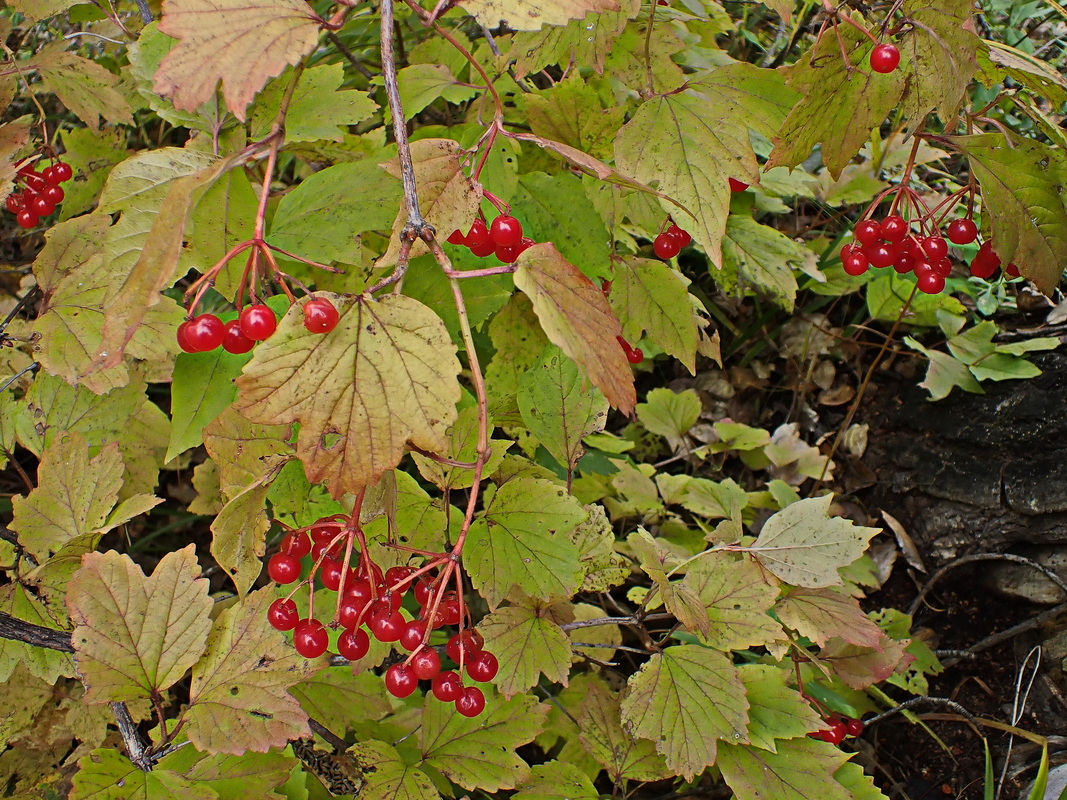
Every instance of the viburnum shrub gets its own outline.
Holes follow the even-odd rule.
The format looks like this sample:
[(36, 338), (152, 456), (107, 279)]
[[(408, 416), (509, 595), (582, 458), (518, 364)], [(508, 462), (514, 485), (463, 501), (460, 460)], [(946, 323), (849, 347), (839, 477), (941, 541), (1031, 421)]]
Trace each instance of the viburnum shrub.
[(918, 327), (941, 325), (950, 347), (977, 330), (990, 344), (952, 379), (974, 392), (986, 355), (1022, 360), (1023, 348), (993, 342), (992, 322), (963, 331), (961, 295), (981, 310), (1026, 280), (1050, 293), (1067, 261), (1062, 176), (1067, 166), (1047, 110), (1064, 100), (1042, 61), (978, 36), (972, 2), (909, 0), (875, 7), (811, 3), (790, 23), (793, 3), (687, 5), (589, 0), (440, 3), (171, 0), (157, 4), (20, 0), (4, 13), (2, 161), (8, 260), (28, 264), (3, 332), (0, 426), (13, 496), (0, 545), (0, 678), (4, 679), (6, 787), (18, 796), (213, 798), (350, 796), (415, 800), (506, 793), (518, 799), (681, 792), (753, 798), (881, 798), (847, 741), (941, 667), (901, 612), (861, 610), (874, 568), (864, 549), (878, 530), (846, 519), (833, 495), (836, 444), (810, 445), (793, 424), (770, 431), (715, 417), (686, 381), (723, 360), (714, 326), (755, 293), (789, 313), (800, 290), (866, 293), (871, 318)]

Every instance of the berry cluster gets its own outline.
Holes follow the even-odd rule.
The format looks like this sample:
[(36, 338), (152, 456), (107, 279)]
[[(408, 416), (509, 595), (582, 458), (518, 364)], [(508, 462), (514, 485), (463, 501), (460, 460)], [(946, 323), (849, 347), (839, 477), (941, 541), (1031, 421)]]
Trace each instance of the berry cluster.
[[(248, 353), (257, 342), (269, 338), (277, 328), (277, 316), (267, 305), (257, 303), (243, 308), (236, 319), (223, 323), (215, 314), (201, 314), (186, 320), (178, 327), (176, 335), (179, 345), (184, 352), (191, 353), (211, 351), (221, 346), (227, 352), (234, 354)], [(334, 329), (339, 319), (338, 311), (328, 298), (316, 297), (310, 299), (304, 306), (304, 325), (309, 332), (324, 334)]]
[[(841, 259), (845, 273), (855, 276), (864, 274), (869, 267), (880, 268), (893, 267), (897, 273), (904, 274), (911, 272), (915, 274), (919, 290), (928, 294), (938, 294), (944, 290), (946, 279), (954, 267), (949, 255), (949, 242), (956, 245), (972, 244), (978, 237), (978, 226), (969, 218), (953, 220), (946, 228), (947, 241), (936, 228), (930, 236), (912, 235), (910, 223), (897, 214), (891, 214), (880, 221), (865, 219), (856, 224), (853, 233), (858, 244), (845, 245), (841, 250)], [(971, 275), (985, 279), (990, 278), (1001, 264), (989, 242), (984, 242), (970, 265)], [(1011, 264), (1006, 270), (1009, 275), (1017, 276), (1019, 271)]]
[(37, 226), (41, 218), (51, 215), (66, 196), (60, 185), (73, 177), (73, 171), (70, 165), (62, 161), (56, 161), (38, 173), (31, 163), (24, 164), (17, 171), (16, 180), (23, 188), (5, 198), (7, 210), (16, 215), (16, 224), (25, 229), (31, 229)]
[[(311, 601), (316, 574), (325, 588), (339, 594), (332, 626), (343, 630), (337, 641), (337, 654), (353, 662), (369, 653), (371, 635), (381, 643), (395, 643), (410, 655), (389, 667), (384, 675), (386, 690), (396, 697), (405, 698), (414, 692), (420, 680), (430, 681), (430, 689), (439, 701), (454, 703), (458, 712), (466, 717), (478, 716), (485, 708), (485, 697), (479, 686), (464, 686), (462, 671), (474, 682), (488, 682), (496, 676), (499, 666), (495, 655), (485, 650), (482, 635), (465, 625), (469, 622), (461, 595), (446, 588), (446, 575), (432, 575), (436, 561), (421, 568), (394, 566), (384, 571), (368, 557), (359, 557), (355, 567), (347, 567), (355, 533), (365, 547), (361, 534), (336, 517), (321, 519), (308, 529), (290, 530), (283, 539), (280, 551), (269, 559), (267, 567), (269, 577), (281, 586), (297, 582), (303, 574), (302, 559), (311, 556), (312, 565), (309, 575), (300, 585), (308, 584)], [(303, 620), (291, 595), (274, 601), (268, 609), (268, 622), (279, 631), (293, 631), (293, 646), (303, 657), (314, 658), (326, 653), (330, 641), (325, 625), (310, 613)], [(446, 626), (459, 627), (448, 639), (443, 651), (458, 667), (443, 671), (440, 652), (429, 644), (431, 632)], [(420, 610), (414, 620), (406, 621), (399, 611), (405, 595), (409, 593)]]
[(865, 727), (861, 720), (842, 716), (837, 714), (832, 714), (827, 720), (830, 728), (812, 732), (807, 735), (813, 738), (817, 738), (829, 743), (836, 745), (840, 744), (845, 738), (853, 738), (861, 735)]
[(536, 243), (530, 238), (524, 236), (521, 223), (515, 218), (507, 214), (501, 214), (488, 226), (482, 217), (477, 217), (466, 235), (457, 229), (447, 239), (448, 243), (467, 247), (476, 257), (483, 258), (495, 254), (500, 261), (506, 264), (514, 263), (522, 252)]
[(692, 240), (692, 236), (677, 226), (673, 221), (668, 218), (669, 226), (658, 234), (653, 243), (653, 249), (657, 257), (668, 260), (678, 255)]

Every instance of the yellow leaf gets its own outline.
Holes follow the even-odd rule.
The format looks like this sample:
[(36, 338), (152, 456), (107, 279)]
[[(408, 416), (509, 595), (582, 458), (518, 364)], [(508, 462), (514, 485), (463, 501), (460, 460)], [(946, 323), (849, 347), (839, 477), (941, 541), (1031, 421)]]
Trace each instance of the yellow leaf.
[(45, 47), (28, 64), (37, 69), (43, 88), (52, 92), (92, 130), (98, 130), (100, 116), (109, 122), (133, 124), (132, 112), (124, 96), (118, 89), (119, 77), (93, 61), (62, 49), (62, 45)]
[(614, 0), (464, 0), (463, 7), (478, 18), (483, 25), (495, 27), (504, 22), (509, 27), (515, 30), (537, 30), (546, 25), (562, 25), (573, 19), (580, 19), (590, 12), (619, 11), (619, 4)]

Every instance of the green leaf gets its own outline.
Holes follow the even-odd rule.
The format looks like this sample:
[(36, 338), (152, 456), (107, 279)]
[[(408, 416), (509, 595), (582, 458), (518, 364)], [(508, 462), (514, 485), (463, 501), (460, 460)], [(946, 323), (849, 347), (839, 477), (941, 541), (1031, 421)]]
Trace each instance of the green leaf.
[(270, 471), (281, 468), (284, 462), (290, 460), (294, 451), (288, 440), (290, 433), (286, 425), (261, 425), (252, 423), (231, 408), (227, 408), (203, 429), (203, 436), (205, 447), (218, 469), (221, 494), (228, 499), (234, 498)]
[(413, 64), (398, 71), (397, 80), (406, 121), (410, 120), (439, 98), (451, 103), (460, 104), (479, 93), (476, 88), (464, 85), (458, 81), (447, 66), (438, 64)]
[(71, 800), (215, 800), (219, 795), (209, 787), (187, 779), (166, 769), (156, 769), (149, 772), (143, 771), (113, 749), (98, 749), (80, 759), (78, 772), (73, 776), (73, 789), (69, 796)]
[(460, 391), (457, 376), (460, 368), (455, 349), (439, 317), (423, 305), (403, 295), (390, 294), (376, 300), (363, 296), (352, 298), (319, 293), (332, 302), (341, 315), (336, 328), (326, 335), (308, 332), (303, 326), (303, 303), (295, 304), (279, 323), (277, 333), (259, 345), (237, 384), (239, 392), (235, 407), (251, 421), (266, 424), (301, 423), (296, 449), (310, 481), (325, 483), (335, 499), (373, 484), (403, 457), (407, 442), (434, 453), (445, 445), (447, 427), (455, 420)]
[[(318, 65), (304, 70), (286, 115), (285, 136), (286, 143), (322, 140), (340, 142), (348, 131), (348, 126), (356, 125), (372, 116), (378, 108), (378, 104), (364, 92), (341, 88), (344, 81), (344, 66), (340, 63)], [(287, 70), (278, 78), (271, 82), (257, 98), (251, 117), (251, 139), (260, 139), (269, 134), (292, 75), (292, 70)]]
[[(238, 244), (253, 238), (258, 198), (247, 175), (242, 170), (230, 170), (223, 175), (200, 197), (187, 222), (178, 272), (186, 272), (191, 269), (206, 273), (217, 264)], [(247, 260), (234, 257), (218, 274), (213, 288), (235, 303)], [(283, 312), (289, 306), (286, 302), (283, 306), (271, 305), (276, 312)]]
[(511, 697), (538, 684), (540, 675), (544, 675), (548, 682), (567, 686), (571, 663), (571, 648), (567, 635), (560, 627), (550, 604), (523, 597), (524, 602), (497, 609), (482, 620), (478, 627), (485, 639), (487, 649), (497, 657), (501, 668), (494, 682), (504, 697)]
[(833, 496), (825, 495), (799, 501), (777, 512), (764, 525), (756, 541), (749, 550), (763, 566), (787, 583), (812, 588), (841, 584), (837, 569), (853, 562), (862, 555), (869, 541), (880, 530), (854, 525), (849, 519), (828, 516)]
[(560, 761), (552, 761), (532, 767), (531, 777), (513, 797), (517, 800), (597, 800), (600, 796), (588, 777), (577, 768), (571, 764)]
[[(787, 69), (789, 87), (803, 95), (774, 136), (775, 145), (768, 162), (768, 167), (783, 165), (792, 167), (807, 159), (816, 145), (820, 143), (822, 159), (835, 181), (864, 144), (873, 129), (880, 126), (901, 98), (910, 69), (907, 50), (902, 50), (902, 66), (891, 74), (874, 74), (869, 65), (869, 56), (874, 44), (852, 25), (842, 24), (836, 27), (837, 35), (822, 36), (810, 51), (800, 56), (793, 66)], [(866, 26), (858, 13), (851, 12), (860, 26)], [(842, 41), (849, 63), (841, 56)]]
[(521, 477), (504, 482), (486, 502), (486, 510), (472, 523), (465, 551), (465, 564), (473, 584), (493, 608), (516, 586), (531, 597), (543, 599), (570, 597), (581, 576), (576, 547), (567, 535), (588, 515), (578, 503), (560, 487), (541, 479)]
[(488, 326), (489, 336), (495, 350), (495, 354), (486, 368), (485, 380), (491, 414), (496, 421), (507, 415), (513, 415), (516, 423), (520, 422), (517, 401), (518, 388), (525, 374), (539, 359), (549, 343), (542, 330), (528, 298), (524, 294), (515, 293), (504, 307), (493, 317)]
[[(437, 454), (452, 460), (469, 464), (476, 460), (479, 434), (478, 408), (470, 404), (460, 412), (456, 420), (448, 430), (448, 443)], [(411, 455), (421, 475), (442, 490), (469, 488), (473, 482), (473, 471), (468, 467), (448, 466), (416, 452)], [(491, 474), (499, 466), (512, 442), (508, 440), (489, 439), (491, 454), (485, 463), (482, 474)]]
[(59, 219), (63, 221), (89, 210), (96, 202), (112, 168), (126, 158), (125, 140), (122, 129), (108, 129), (97, 131), (79, 127), (72, 130), (65, 130), (60, 133), (65, 150), (62, 158), (71, 166), (73, 173), (72, 179), (64, 184), (65, 197), (59, 211)]
[(1060, 233), (1067, 224), (1067, 213), (1060, 189), (1067, 179), (1067, 161), (1061, 149), (1013, 135), (1009, 140), (999, 133), (953, 137), (949, 140), (968, 158), (982, 191), (986, 212), (991, 221), (993, 248), (1004, 263), (1016, 262), (1023, 275), (1031, 279), (1046, 294), (1054, 289), (1067, 262), (1067, 242)]
[(509, 55), (516, 59), (516, 75), (520, 77), (537, 72), (546, 66), (555, 65), (564, 66), (572, 63), (588, 65), (598, 74), (603, 74), (606, 56), (611, 52), (615, 43), (626, 28), (629, 18), (636, 16), (640, 3), (631, 2), (621, 2), (622, 10), (591, 13), (560, 26), (546, 26), (533, 32), (519, 31), (512, 39), (512, 46)]
[(98, 63), (63, 49), (63, 43), (44, 46), (25, 66), (37, 69), (43, 89), (55, 93), (61, 102), (84, 122), (93, 131), (99, 130), (99, 122), (101, 117), (107, 122), (133, 125), (133, 119), (130, 107), (125, 98), (118, 88), (119, 78)]
[(886, 800), (886, 796), (881, 791), (875, 787), (872, 777), (866, 774), (862, 766), (854, 761), (850, 761), (838, 769), (834, 774), (835, 780), (843, 786), (852, 800)]
[(565, 356), (559, 348), (550, 346), (522, 378), (518, 388), (517, 401), (526, 427), (561, 465), (572, 472), (585, 451), (581, 441), (586, 435), (602, 430), (606, 422), (608, 409), (607, 400), (596, 388), (587, 384), (574, 362)]
[(834, 745), (807, 737), (801, 737), (780, 741), (775, 751), (742, 745), (726, 746), (720, 749), (717, 765), (738, 800), (808, 800), (816, 795), (823, 800), (852, 800), (853, 795), (833, 779), (834, 774), (850, 757)]
[(1024, 51), (999, 42), (983, 39), (979, 46), (979, 62), (981, 69), (978, 78), (989, 88), (1003, 81), (1006, 75), (1036, 94), (1049, 100), (1053, 105), (1058, 106), (1067, 101), (1067, 80), (1049, 63), (1042, 59)]
[[(625, 114), (625, 107), (603, 108), (599, 93), (594, 86), (585, 82), (579, 73), (573, 72), (545, 91), (530, 94), (525, 97), (528, 122), (533, 132), (539, 136), (561, 142), (598, 158), (611, 158), (615, 133), (622, 125)], [(593, 231), (604, 226), (599, 220)]]
[(277, 468), (262, 476), (231, 498), (211, 523), (212, 538), (211, 554), (219, 565), (234, 582), (239, 595), (245, 595), (262, 572), (262, 558), (266, 552), (265, 541), (271, 522), (266, 512), (266, 500), (273, 480), (277, 473)]
[(929, 360), (926, 377), (920, 385), (930, 393), (932, 400), (939, 400), (949, 395), (957, 385), (965, 391), (984, 395), (984, 391), (966, 364), (946, 353), (927, 349), (911, 337), (904, 337), (905, 344), (923, 353)]
[(232, 382), (241, 374), (242, 367), (252, 358), (250, 354), (233, 355), (221, 349), (203, 353), (182, 353), (176, 358), (172, 381), (171, 402), (172, 425), (166, 460), (170, 460), (203, 442), (205, 427), (215, 420), (234, 400), (237, 391)]
[(193, 668), (186, 732), (196, 748), (205, 752), (239, 755), (248, 750), (262, 753), (272, 747), (283, 747), (289, 739), (310, 736), (306, 714), (287, 690), (290, 686), (308, 678), (326, 664), (301, 658), (282, 635), (269, 626), (266, 617), (267, 608), (276, 596), (271, 586), (250, 594), (220, 614), (208, 638), (206, 652)]
[[(330, 667), (291, 688), (290, 692), (305, 711), (329, 730), (342, 734), (356, 723), (363, 720), (377, 720), (387, 715), (392, 709), (390, 698), (386, 695), (382, 679), (369, 671), (354, 676), (350, 667)], [(352, 709), (359, 709), (358, 719), (353, 717)]]
[[(26, 667), (32, 675), (52, 685), (62, 676), (74, 676), (76, 672), (72, 657), (69, 653), (38, 647), (12, 639), (0, 639), (0, 680), (7, 682), (19, 664)], [(0, 611), (20, 620), (52, 629), (61, 631), (68, 627), (66, 612), (61, 603), (53, 605), (48, 597), (39, 597), (19, 581), (0, 587)]]
[(710, 627), (704, 638), (705, 643), (718, 650), (729, 651), (767, 644), (785, 637), (780, 626), (768, 613), (777, 599), (779, 588), (766, 577), (762, 569), (748, 557), (737, 558), (729, 553), (712, 551), (704, 554), (689, 565), (683, 583), (690, 590), (695, 593), (705, 608)]
[(748, 214), (731, 214), (727, 220), (726, 237), (723, 241), (723, 271), (714, 277), (726, 291), (738, 293), (750, 289), (767, 296), (788, 312), (793, 309), (797, 288), (794, 270), (811, 271), (819, 261), (815, 252), (771, 227), (759, 223)]
[[(462, 341), (461, 327), (450, 280), (431, 256), (427, 255), (411, 260), (403, 282), (404, 293), (436, 311), (441, 317), (453, 341)], [(477, 328), (487, 319), (502, 308), (515, 294), (511, 274), (499, 274), (458, 281), (464, 300), (468, 322), (473, 329)], [(452, 255), (452, 268), (458, 271), (484, 268), (485, 263), (463, 247)]]
[(819, 646), (825, 645), (830, 638), (839, 637), (852, 644), (868, 647), (878, 647), (883, 637), (882, 631), (867, 616), (859, 606), (859, 602), (844, 589), (832, 587), (819, 589), (794, 588), (780, 601), (775, 610), (783, 625), (793, 629)]
[(67, 603), (76, 626), (72, 635), (79, 672), (87, 688), (86, 702), (112, 702), (154, 697), (178, 681), (201, 656), (211, 626), (210, 613), (214, 602), (208, 597), (208, 581), (201, 578), (193, 544), (164, 556), (148, 579), (128, 556), (111, 551), (104, 553), (88, 553), (68, 586)]
[(716, 761), (717, 739), (747, 742), (748, 704), (739, 673), (727, 655), (695, 645), (680, 645), (656, 653), (629, 681), (629, 691), (621, 706), (622, 718), (635, 735), (652, 740), (670, 768), (690, 780)]
[(355, 744), (349, 751), (363, 770), (366, 777), (366, 783), (360, 795), (370, 800), (437, 800), (440, 796), (429, 777), (415, 766), (406, 763), (394, 747), (384, 741), (372, 740)]
[(657, 388), (648, 392), (645, 403), (641, 403), (636, 406), (637, 419), (651, 432), (666, 438), (673, 449), (678, 449), (683, 446), (685, 434), (696, 424), (702, 409), (701, 402), (695, 390), (689, 389), (677, 393), (667, 388)]
[(182, 777), (212, 789), (221, 800), (243, 800), (250, 797), (263, 798), (267, 800), (282, 800), (283, 795), (274, 790), (287, 782), (290, 772), (300, 765), (297, 759), (277, 750), (262, 754), (246, 753), (239, 756), (219, 754), (205, 755), (188, 746), (161, 759), (156, 767), (179, 773)]
[(632, 370), (617, 340), (622, 333), (621, 327), (599, 287), (566, 260), (551, 243), (534, 245), (519, 256), (514, 277), (515, 285), (528, 296), (547, 337), (583, 368), (591, 382), (602, 391), (611, 405), (625, 414), (632, 412), (636, 401)]
[(742, 664), (739, 669), (750, 704), (749, 713), (750, 718), (749, 735), (752, 746), (777, 753), (778, 740), (802, 737), (825, 726), (823, 720), (806, 697), (789, 685), (789, 671), (778, 666), (765, 664)]
[(885, 270), (878, 273), (866, 286), (868, 310), (872, 317), (880, 321), (895, 322), (899, 316), (907, 324), (925, 327), (936, 327), (938, 311), (961, 317), (966, 314), (964, 307), (956, 298), (944, 293), (939, 295), (929, 295), (914, 291), (915, 283), (891, 270)]
[(654, 743), (645, 738), (635, 737), (623, 729), (618, 697), (594, 682), (590, 687), (576, 710), (579, 723), (579, 738), (586, 749), (607, 771), (613, 781), (624, 779), (643, 781), (656, 781), (672, 775), (664, 759), (656, 750)]
[(657, 260), (628, 257), (615, 260), (615, 271), (609, 296), (611, 306), (622, 322), (623, 335), (627, 341), (636, 342), (645, 337), (681, 362), (694, 375), (698, 340), (698, 322), (696, 314), (680, 311), (691, 306), (691, 297), (688, 291), (689, 279), (680, 272)]
[(428, 697), (424, 708), (420, 747), (424, 763), (440, 772), (467, 789), (480, 789), (490, 792), (514, 788), (529, 780), (530, 769), (515, 751), (517, 747), (530, 741), (542, 730), (548, 709), (529, 695), (523, 695), (504, 701), (493, 693), (487, 692), (486, 710), (478, 718), (466, 718), (456, 713), (453, 706)]
[(518, 0), (464, 0), (461, 6), (486, 26), (497, 26), (504, 22), (513, 30), (526, 31), (535, 31), (546, 25), (562, 25), (573, 19), (580, 19), (590, 12), (613, 11), (618, 10), (618, 3), (613, 0)]

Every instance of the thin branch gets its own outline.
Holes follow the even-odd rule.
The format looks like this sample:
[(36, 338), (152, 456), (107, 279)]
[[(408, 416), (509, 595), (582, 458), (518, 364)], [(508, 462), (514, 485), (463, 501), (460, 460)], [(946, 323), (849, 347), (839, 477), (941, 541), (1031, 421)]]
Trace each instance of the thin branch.
[(120, 734), (125, 744), (130, 761), (142, 771), (150, 771), (154, 760), (146, 753), (146, 744), (142, 738), (133, 719), (124, 703), (120, 702), (112, 702), (110, 705), (114, 714)]
[(421, 215), (413, 166), (404, 113), (399, 92), (393, 38), (394, 4), (393, 0), (382, 0), (380, 7), (380, 20), (382, 69), (384, 82), (391, 112), (395, 139), (398, 147), (398, 153), (405, 199), (408, 213), (408, 226), (415, 228), (419, 236), (426, 224)]
[(18, 641), (34, 646), (69, 653), (74, 652), (70, 634), (65, 632), (23, 621), (4, 612), (0, 612), (0, 638)]
[(147, 0), (135, 0), (137, 6), (144, 24), (150, 24), (154, 19), (153, 15), (148, 5)]
[(327, 37), (330, 41), (347, 60), (351, 63), (353, 67), (369, 80), (375, 76), (355, 55), (333, 31), (327, 31)]
[(309, 717), (308, 721), (310, 729), (321, 738), (330, 744), (340, 753), (346, 752), (350, 745), (343, 739), (335, 734), (315, 719)]

